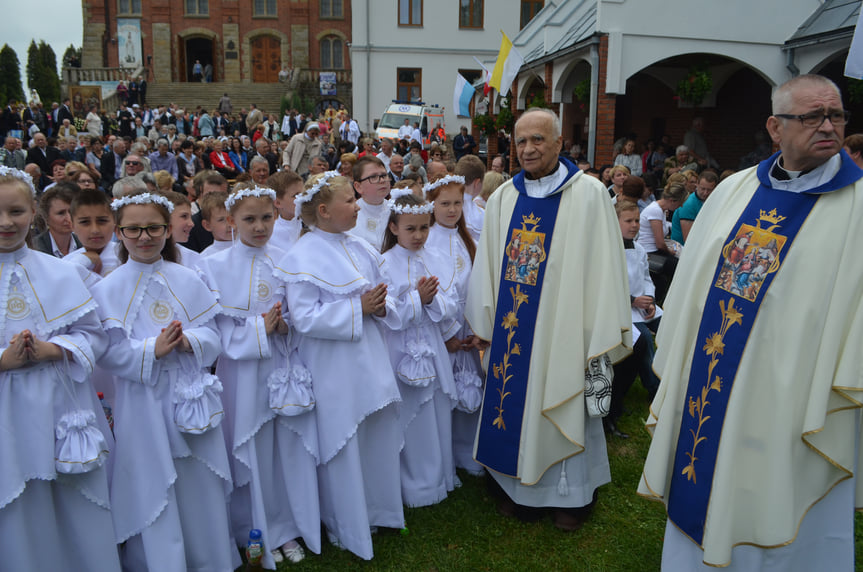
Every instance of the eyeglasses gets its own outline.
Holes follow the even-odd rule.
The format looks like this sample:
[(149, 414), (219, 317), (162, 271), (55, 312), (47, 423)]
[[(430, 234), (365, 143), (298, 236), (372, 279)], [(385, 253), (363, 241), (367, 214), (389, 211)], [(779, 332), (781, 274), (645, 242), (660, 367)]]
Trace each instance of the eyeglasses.
[(825, 119), (829, 119), (833, 126), (842, 126), (848, 123), (850, 116), (850, 111), (842, 110), (836, 110), (825, 113), (818, 111), (800, 115), (786, 114), (775, 114), (776, 117), (787, 119), (798, 119), (805, 128), (819, 128), (823, 123)]
[(166, 224), (161, 224), (159, 225), (150, 225), (145, 227), (137, 226), (124, 226), (118, 227), (123, 236), (128, 239), (139, 239), (144, 231), (151, 238), (159, 238), (165, 235), (168, 225)]
[(140, 166), (141, 164), (141, 162), (135, 161), (126, 161), (125, 165)]
[(367, 181), (373, 184), (379, 184), (384, 182), (388, 180), (388, 176), (386, 173), (378, 174), (374, 174), (364, 178), (360, 179), (357, 181), (361, 183)]

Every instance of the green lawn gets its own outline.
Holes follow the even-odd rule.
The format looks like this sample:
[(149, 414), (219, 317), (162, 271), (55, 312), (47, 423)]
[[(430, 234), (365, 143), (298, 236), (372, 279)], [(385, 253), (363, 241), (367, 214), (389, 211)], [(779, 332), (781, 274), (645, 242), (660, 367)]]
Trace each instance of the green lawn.
[[(627, 396), (626, 406), (630, 412), (621, 419), (619, 426), (632, 436), (627, 441), (609, 437), (608, 450), (613, 481), (600, 489), (598, 505), (589, 522), (577, 533), (565, 533), (556, 529), (549, 519), (528, 525), (499, 515), (494, 501), (486, 491), (484, 479), (459, 474), (463, 484), (443, 502), (433, 507), (405, 510), (409, 534), (405, 536), (396, 531), (385, 530), (374, 537), (375, 558), (368, 563), (325, 542), (321, 556), (309, 553), (305, 561), (297, 565), (282, 564), (279, 569), (301, 572), (342, 570), (405, 571), (491, 570), (496, 571), (556, 570), (637, 572), (659, 570), (665, 519), (664, 505), (638, 497), (635, 491), (650, 441), (642, 422), (647, 413), (646, 393), (637, 382)], [(857, 570), (863, 571), (863, 519), (857, 514)]]

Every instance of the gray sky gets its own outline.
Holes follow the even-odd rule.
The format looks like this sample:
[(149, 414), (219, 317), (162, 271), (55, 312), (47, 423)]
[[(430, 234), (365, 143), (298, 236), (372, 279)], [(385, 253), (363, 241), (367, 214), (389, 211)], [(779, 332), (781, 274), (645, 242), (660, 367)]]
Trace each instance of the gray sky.
[(27, 50), (31, 41), (45, 40), (53, 49), (56, 55), (59, 74), (63, 54), (70, 43), (79, 48), (82, 44), (82, 4), (80, 0), (24, 0), (26, 1), (5, 2), (0, 20), (0, 48), (4, 42), (15, 50), (21, 65), (21, 78), (25, 93), (29, 93), (26, 77)]

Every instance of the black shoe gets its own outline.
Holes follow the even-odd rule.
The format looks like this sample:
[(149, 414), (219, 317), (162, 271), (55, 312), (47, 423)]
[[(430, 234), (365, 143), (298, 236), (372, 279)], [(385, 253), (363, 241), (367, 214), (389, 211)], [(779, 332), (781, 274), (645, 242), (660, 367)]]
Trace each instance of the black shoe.
[(628, 439), (629, 435), (621, 431), (617, 426), (615, 422), (606, 418), (603, 421), (605, 432), (610, 434), (621, 439)]

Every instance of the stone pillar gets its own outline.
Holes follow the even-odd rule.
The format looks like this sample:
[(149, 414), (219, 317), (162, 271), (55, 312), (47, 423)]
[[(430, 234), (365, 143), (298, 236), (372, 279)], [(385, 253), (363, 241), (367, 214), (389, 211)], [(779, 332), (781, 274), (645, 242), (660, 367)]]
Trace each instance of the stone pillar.
[(310, 66), (309, 43), (309, 26), (306, 24), (291, 25), (290, 43), (293, 49), (292, 58), (290, 65), (292, 69), (300, 69), (314, 67)]
[(172, 82), (172, 60), (171, 27), (170, 23), (152, 23), (153, 47), (153, 60), (152, 65), (153, 81), (158, 82)]
[(241, 81), (240, 72), (240, 63), (239, 54), (240, 50), (239, 27), (238, 23), (222, 23), (222, 41), (224, 68), (222, 81), (229, 83), (238, 83)]
[(610, 164), (614, 161), (613, 153), (616, 104), (616, 94), (606, 94), (606, 86), (608, 51), (608, 36), (602, 36), (600, 41), (599, 54), (599, 83), (597, 96), (596, 144), (594, 166), (598, 167), (605, 164)]

